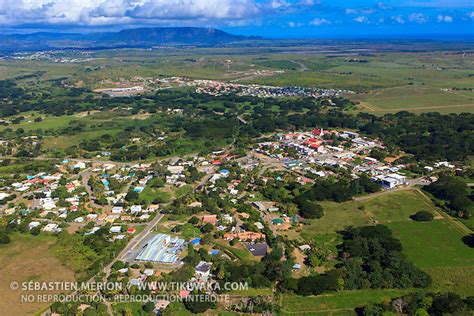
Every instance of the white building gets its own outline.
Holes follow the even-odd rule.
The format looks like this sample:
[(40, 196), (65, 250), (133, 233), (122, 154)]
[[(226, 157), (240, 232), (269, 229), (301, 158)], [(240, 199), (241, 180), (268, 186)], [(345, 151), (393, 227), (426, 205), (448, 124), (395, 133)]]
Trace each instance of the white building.
[(202, 261), (201, 260), (195, 268), (195, 274), (196, 278), (202, 280), (206, 280), (209, 278), (211, 270), (212, 265), (213, 264), (208, 262)]

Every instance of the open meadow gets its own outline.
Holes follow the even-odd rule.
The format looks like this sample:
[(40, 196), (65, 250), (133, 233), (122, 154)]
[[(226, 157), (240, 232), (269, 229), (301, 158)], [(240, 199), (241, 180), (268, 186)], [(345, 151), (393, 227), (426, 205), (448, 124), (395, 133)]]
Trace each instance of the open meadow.
[(34, 291), (36, 292), (16, 290), (16, 291), (10, 289), (10, 282), (14, 281), (19, 283), (31, 281), (40, 282), (67, 281), (71, 282), (75, 280), (75, 275), (73, 271), (61, 263), (61, 262), (53, 253), (50, 248), (55, 242), (55, 237), (44, 235), (37, 236), (18, 234), (14, 234), (10, 244), (0, 246), (0, 263), (1, 267), (0, 274), (0, 311), (9, 311), (9, 315), (31, 315), (48, 306), (48, 303), (35, 302), (33, 303), (21, 302), (21, 294), (58, 294), (57, 292), (47, 291)]
[(356, 291), (342, 291), (337, 293), (306, 297), (288, 294), (284, 294), (280, 296), (281, 315), (354, 315), (354, 309), (371, 303), (380, 303), (388, 301), (393, 298), (398, 297), (410, 292), (410, 290), (358, 290)]

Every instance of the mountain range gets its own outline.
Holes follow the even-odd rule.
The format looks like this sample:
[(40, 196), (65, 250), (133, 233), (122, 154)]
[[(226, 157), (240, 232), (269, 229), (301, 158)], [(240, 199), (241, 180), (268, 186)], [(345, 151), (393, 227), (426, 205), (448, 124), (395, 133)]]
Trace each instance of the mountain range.
[(128, 29), (115, 32), (82, 34), (76, 33), (56, 33), (40, 32), (28, 34), (0, 34), (0, 50), (7, 51), (30, 50), (60, 49), (62, 48), (71, 49), (75, 48), (82, 49), (91, 49), (125, 47), (152, 47), (158, 45), (178, 46), (182, 45), (205, 46), (217, 46), (230, 43), (251, 40), (262, 39), (259, 37), (250, 37), (232, 34), (213, 28), (189, 27), (156, 27), (152, 28), (144, 28)]

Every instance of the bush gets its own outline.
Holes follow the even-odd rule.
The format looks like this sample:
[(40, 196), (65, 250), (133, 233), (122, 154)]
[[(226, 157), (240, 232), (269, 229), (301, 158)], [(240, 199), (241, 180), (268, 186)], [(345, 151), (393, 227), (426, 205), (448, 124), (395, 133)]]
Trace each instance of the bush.
[(123, 261), (117, 260), (117, 261), (113, 263), (112, 268), (112, 269), (117, 270), (121, 269), (126, 267), (126, 265)]
[(40, 231), (41, 227), (39, 226), (32, 228), (30, 231), (31, 234), (35, 236), (39, 235), (40, 233)]
[(434, 217), (433, 214), (427, 211), (419, 211), (410, 217), (416, 221), (423, 222), (427, 222), (432, 221)]
[(11, 242), (11, 240), (7, 233), (5, 232), (0, 232), (0, 244), (7, 244)]

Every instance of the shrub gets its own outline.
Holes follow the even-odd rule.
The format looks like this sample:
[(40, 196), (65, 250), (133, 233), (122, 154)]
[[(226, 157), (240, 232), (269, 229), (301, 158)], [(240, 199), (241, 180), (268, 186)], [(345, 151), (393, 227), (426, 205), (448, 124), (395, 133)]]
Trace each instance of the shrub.
[(427, 211), (419, 211), (410, 217), (416, 221), (423, 222), (427, 222), (432, 221), (434, 217), (433, 214)]

